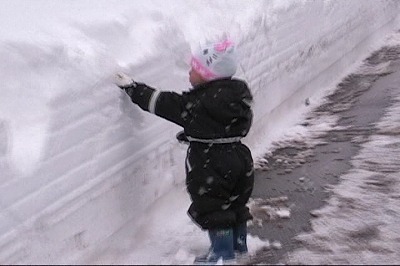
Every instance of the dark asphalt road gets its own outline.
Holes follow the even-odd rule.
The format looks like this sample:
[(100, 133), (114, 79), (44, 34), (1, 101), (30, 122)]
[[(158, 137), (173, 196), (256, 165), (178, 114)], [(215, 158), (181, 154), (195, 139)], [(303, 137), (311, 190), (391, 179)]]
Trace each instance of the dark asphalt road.
[[(261, 227), (254, 225), (249, 228), (250, 234), (272, 241), (279, 241), (283, 247), (279, 249), (268, 249), (257, 252), (257, 256), (251, 257), (249, 264), (278, 264), (286, 254), (300, 245), (294, 237), (300, 233), (311, 229), (310, 222), (313, 216), (312, 211), (323, 206), (324, 202), (329, 196), (329, 186), (339, 182), (339, 177), (351, 168), (350, 160), (360, 149), (360, 145), (376, 130), (373, 123), (378, 121), (382, 116), (385, 108), (390, 105), (390, 91), (382, 89), (379, 85), (382, 79), (393, 71), (388, 69), (384, 71), (374, 71), (350, 75), (341, 82), (334, 93), (328, 96), (326, 102), (311, 112), (308, 118), (302, 125), (310, 129), (317, 120), (313, 118), (324, 115), (337, 115), (339, 119), (336, 126), (318, 138), (322, 142), (313, 147), (307, 143), (294, 142), (276, 150), (271, 155), (264, 157), (269, 161), (267, 169), (257, 169), (255, 179), (255, 186), (252, 197), (265, 199), (284, 196), (289, 199), (284, 203), (291, 209), (291, 215), (289, 219), (270, 220)], [(382, 63), (389, 62), (395, 63), (400, 61), (400, 47), (384, 47), (366, 59), (365, 64), (373, 69)]]

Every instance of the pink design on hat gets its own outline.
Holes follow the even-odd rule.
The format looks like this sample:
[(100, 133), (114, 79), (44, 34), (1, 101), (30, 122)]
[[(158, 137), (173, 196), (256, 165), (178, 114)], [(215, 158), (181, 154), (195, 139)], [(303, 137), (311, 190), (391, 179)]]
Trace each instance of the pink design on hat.
[(232, 46), (233, 46), (234, 43), (233, 42), (229, 40), (226, 40), (220, 43), (215, 44), (214, 49), (219, 52), (223, 52), (227, 50), (226, 49)]
[(217, 77), (217, 75), (215, 74), (202, 64), (197, 58), (193, 56), (191, 61), (191, 65), (194, 70), (201, 75), (204, 79), (209, 80), (210, 80)]
[(237, 67), (237, 62), (235, 50), (234, 42), (227, 39), (220, 41), (216, 43), (209, 43), (203, 47), (199, 46), (199, 47), (192, 55), (191, 63), (192, 69), (201, 75), (204, 79), (208, 81), (213, 80), (218, 78), (231, 77), (235, 74)]

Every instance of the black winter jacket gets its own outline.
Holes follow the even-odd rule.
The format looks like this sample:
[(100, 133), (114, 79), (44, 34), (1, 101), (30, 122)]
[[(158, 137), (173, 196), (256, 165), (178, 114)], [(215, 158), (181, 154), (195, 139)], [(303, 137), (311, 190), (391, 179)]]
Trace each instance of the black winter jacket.
[(177, 124), (183, 127), (186, 135), (194, 138), (205, 139), (216, 139), (234, 137), (242, 137), (246, 136), (250, 128), (252, 121), (252, 113), (250, 106), (252, 100), (252, 96), (245, 82), (235, 79), (221, 79), (199, 85), (188, 92), (185, 92), (181, 95), (174, 92), (161, 92), (142, 83), (138, 83), (136, 88), (131, 87), (126, 89), (133, 102), (137, 104), (144, 110), (155, 114)]
[(186, 180), (187, 188), (192, 200), (188, 213), (193, 220), (204, 229), (215, 229), (231, 227), (252, 218), (246, 205), (252, 191), (254, 179), (252, 156), (248, 148), (239, 141), (248, 134), (252, 121), (252, 113), (251, 108), (252, 96), (246, 83), (240, 80), (231, 78), (211, 81), (195, 87), (191, 90), (180, 94), (173, 92), (159, 91), (142, 83), (137, 83), (133, 86), (125, 89), (130, 98), (143, 109), (166, 119), (183, 127), (185, 135), (190, 141), (186, 162), (187, 179)]

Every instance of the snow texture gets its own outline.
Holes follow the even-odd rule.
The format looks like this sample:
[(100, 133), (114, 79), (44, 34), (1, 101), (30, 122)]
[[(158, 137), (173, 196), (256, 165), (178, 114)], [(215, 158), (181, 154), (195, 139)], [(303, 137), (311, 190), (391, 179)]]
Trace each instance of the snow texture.
[[(377, 56), (378, 60), (384, 60), (392, 57), (397, 59), (373, 65), (365, 65), (357, 72), (362, 75), (386, 75), (373, 85), (373, 90), (391, 90), (393, 98), (382, 119), (370, 127), (377, 130), (368, 139), (360, 141), (355, 135), (352, 142), (361, 144), (361, 151), (351, 160), (352, 169), (340, 177), (340, 183), (331, 189), (333, 194), (323, 208), (313, 211), (313, 215), (318, 217), (312, 221), (312, 232), (300, 234), (297, 238), (302, 243), (301, 248), (289, 254), (286, 259), (286, 264), (337, 264), (358, 265), (363, 264), (378, 265), (396, 264), (400, 258), (400, 233), (398, 223), (400, 212), (399, 204), (400, 198), (399, 192), (400, 186), (399, 176), (400, 172), (400, 118), (400, 74), (400, 32), (393, 35), (388, 43), (390, 46)], [(390, 75), (393, 71), (396, 75)]]
[[(0, 264), (105, 263), (142, 264), (190, 264), (195, 254), (208, 249), (206, 234), (192, 224), (186, 215), (189, 199), (184, 187), (184, 168), (185, 146), (177, 143), (175, 137), (178, 127), (144, 112), (130, 103), (128, 97), (112, 84), (112, 74), (122, 70), (138, 80), (161, 89), (179, 92), (188, 88), (188, 59), (191, 47), (226, 32), (237, 42), (241, 63), (237, 76), (248, 81), (254, 95), (254, 126), (246, 140), (256, 158), (262, 155), (274, 140), (281, 138), (291, 126), (300, 120), (308, 105), (315, 106), (326, 92), (351, 71), (372, 51), (383, 44), (385, 36), (398, 26), (399, 2), (393, 1), (360, 0), (316, 1), (252, 1), (251, 6), (241, 1), (145, 1), (110, 0), (84, 1), (17, 0), (2, 2), (0, 13), (0, 81), (2, 85), (0, 101)], [(250, 237), (250, 253), (269, 243)]]

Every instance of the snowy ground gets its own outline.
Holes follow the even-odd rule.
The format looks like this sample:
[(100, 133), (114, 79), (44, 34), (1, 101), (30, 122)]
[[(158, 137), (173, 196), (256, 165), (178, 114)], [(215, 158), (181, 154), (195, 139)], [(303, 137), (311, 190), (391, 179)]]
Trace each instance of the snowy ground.
[[(24, 0), (3, 1), (0, 13), (0, 59), (6, 63), (0, 66), (1, 97), (0, 106), (0, 263), (65, 263), (190, 264), (194, 255), (208, 247), (206, 235), (193, 225), (185, 214), (189, 201), (184, 186), (183, 164), (185, 148), (174, 140), (177, 127), (144, 113), (129, 103), (126, 97), (111, 84), (110, 76), (117, 70), (124, 70), (140, 80), (162, 89), (181, 91), (188, 87), (187, 62), (190, 47), (214, 35), (229, 32), (238, 45), (242, 62), (238, 76), (249, 82), (256, 100), (254, 126), (246, 141), (256, 158), (270, 148), (270, 144), (301, 119), (308, 107), (303, 103), (308, 97), (312, 107), (317, 106), (321, 97), (347, 74), (354, 70), (367, 55), (386, 41), (384, 36), (398, 27), (399, 2), (395, 1), (356, 0), (348, 1), (253, 1), (250, 6), (240, 1), (197, 2), (137, 1), (67, 1), (57, 2), (45, 0), (29, 1)], [(270, 243), (254, 237), (249, 240), (251, 252)], [(332, 121), (328, 120), (320, 125), (327, 128)]]
[(400, 213), (399, 205), (400, 201), (399, 189), (400, 183), (400, 139), (399, 135), (400, 123), (399, 117), (400, 111), (400, 42), (381, 53), (382, 57), (376, 57), (379, 63), (364, 69), (360, 72), (369, 75), (379, 74), (388, 75), (379, 79), (372, 89), (376, 91), (385, 90), (390, 92), (390, 107), (386, 108), (385, 113), (380, 121), (366, 129), (373, 134), (363, 140), (363, 134), (357, 134), (352, 137), (352, 142), (361, 144), (361, 150), (351, 161), (352, 168), (345, 174), (341, 176), (339, 184), (332, 188), (332, 194), (326, 206), (313, 213), (318, 217), (312, 221), (313, 232), (301, 234), (297, 238), (301, 243), (301, 248), (288, 255), (285, 263), (294, 264), (397, 264), (400, 258), (400, 232), (398, 224)]
[[(400, 199), (396, 187), (399, 183), (399, 140), (398, 136), (400, 99), (400, 32), (390, 36), (387, 40), (389, 46), (375, 53), (339, 87), (342, 92), (332, 91), (330, 100), (315, 108), (308, 116), (307, 127), (298, 125), (290, 129), (291, 133), (273, 144), (274, 149), (289, 147), (293, 149), (304, 150), (293, 157), (270, 157), (271, 151), (267, 153), (266, 158), (272, 159), (279, 164), (285, 164), (285, 174), (290, 172), (303, 161), (307, 164), (307, 157), (313, 156), (312, 147), (326, 144), (323, 137), (329, 132), (343, 131), (349, 138), (348, 142), (362, 147), (358, 155), (352, 158), (350, 170), (340, 177), (339, 184), (329, 189), (332, 193), (327, 205), (321, 209), (312, 211), (312, 215), (317, 218), (312, 221), (312, 233), (304, 233), (297, 237), (299, 248), (286, 254), (282, 262), (286, 264), (396, 264), (399, 258), (399, 232), (397, 222), (400, 212), (397, 207)], [(183, 213), (174, 213), (174, 220), (182, 230), (176, 231), (177, 225), (167, 225), (148, 221), (158, 221), (171, 214), (168, 207), (170, 203), (183, 209), (189, 202), (179, 202), (186, 192), (181, 190), (162, 198), (151, 211), (146, 213), (145, 218), (137, 224), (128, 224), (93, 253), (85, 259), (85, 263), (128, 264), (132, 263), (169, 264), (191, 264), (194, 254), (204, 251), (208, 244), (204, 234), (192, 226)], [(359, 103), (358, 96), (370, 89), (372, 97), (384, 90), (392, 97), (382, 119), (374, 125), (364, 125), (362, 121), (358, 121), (359, 126), (337, 126), (337, 120), (347, 118), (339, 113)], [(291, 210), (295, 204), (301, 205), (284, 195), (282, 196), (263, 199), (257, 198), (251, 200), (249, 206), (255, 218), (250, 224), (250, 228), (267, 226), (272, 222), (296, 218), (291, 216)], [(253, 235), (249, 237), (251, 263), (268, 263), (271, 250), (285, 248), (279, 241), (266, 239), (262, 241)], [(303, 194), (310, 192), (320, 201), (322, 199), (314, 193), (318, 185), (312, 178), (303, 177), (298, 180), (291, 180), (301, 184)], [(271, 171), (271, 162), (265, 159), (257, 161), (257, 169)], [(132, 233), (132, 228), (139, 229), (137, 233)], [(154, 248), (154, 252), (148, 253), (149, 248)], [(352, 87), (354, 91), (344, 92)], [(140, 240), (140, 245), (135, 241), (131, 239)], [(324, 175), (331, 174), (322, 171)], [(307, 216), (307, 212), (300, 215)]]
[[(398, 185), (398, 153), (387, 149), (381, 154), (382, 144), (374, 140), (381, 135), (389, 134), (392, 140), (384, 145), (397, 147), (398, 108), (400, 51), (399, 32), (391, 37), (386, 46), (373, 53), (358, 70), (345, 78), (327, 98), (326, 102), (314, 109), (297, 127), (288, 139), (277, 142), (275, 151), (266, 154), (265, 159), (258, 164), (254, 197), (264, 197), (286, 198), (279, 208), (289, 211), (290, 219), (268, 221), (264, 226), (251, 227), (251, 231), (264, 239), (277, 240), (282, 243), (281, 250), (268, 249), (252, 258), (251, 263), (277, 263), (281, 261), (291, 264), (396, 264), (399, 258), (398, 245), (391, 238), (398, 239), (398, 230), (392, 222), (398, 220), (398, 196), (395, 191), (393, 196), (387, 187), (394, 188)], [(265, 209), (258, 210), (266, 217), (273, 206), (268, 204)], [(385, 163), (377, 162), (380, 158), (384, 158)], [(389, 123), (391, 131), (385, 128)], [(328, 207), (323, 203), (328, 200)], [(391, 254), (383, 259), (384, 254)]]

